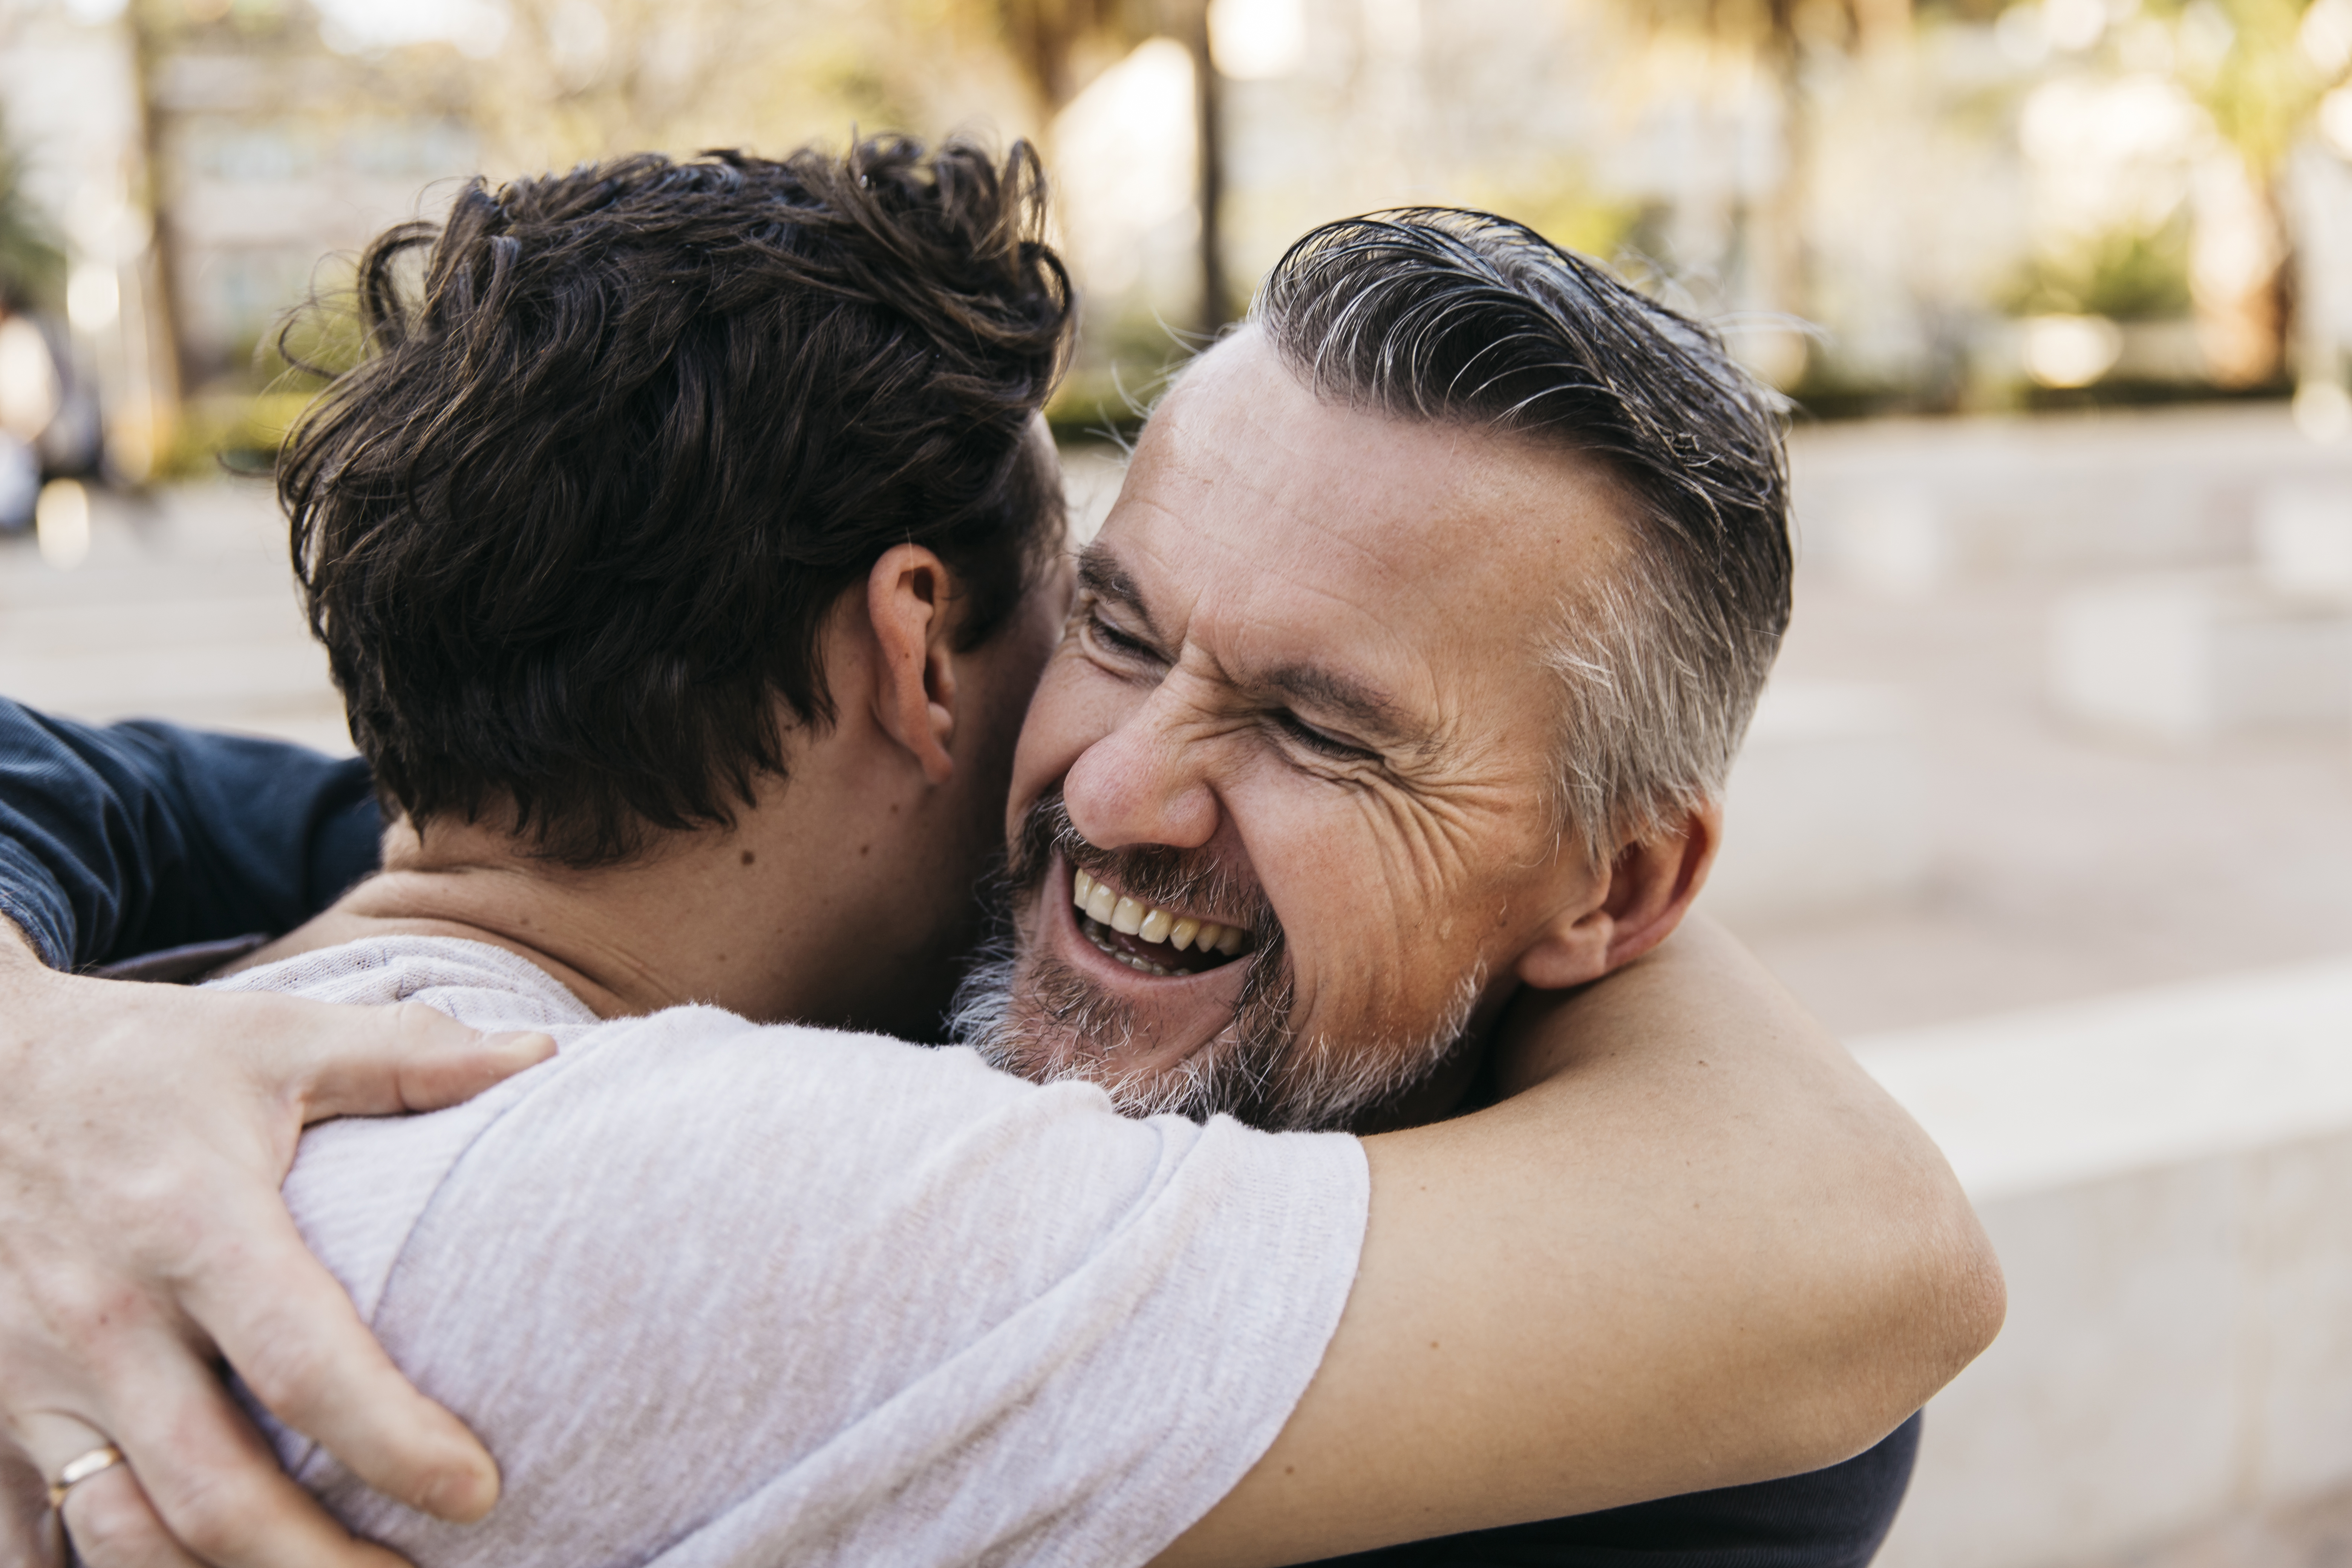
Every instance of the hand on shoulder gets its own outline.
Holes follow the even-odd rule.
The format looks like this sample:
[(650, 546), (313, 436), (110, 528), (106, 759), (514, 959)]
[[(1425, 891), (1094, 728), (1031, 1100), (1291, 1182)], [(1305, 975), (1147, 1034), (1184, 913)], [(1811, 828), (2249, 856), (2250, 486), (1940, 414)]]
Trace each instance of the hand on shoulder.
[(496, 1466), (461, 1424), (412, 1389), (374, 1342), (339, 1285), (305, 1250), (278, 1193), (305, 1124), (335, 1116), (426, 1110), (459, 1101), (552, 1052), (545, 1036), (483, 1037), (418, 1004), (383, 1009), (341, 1008), (277, 995), (216, 994), (62, 974), (45, 967), (12, 926), (0, 926), (0, 1182), (11, 1199), (0, 1207), (0, 1423), (43, 1480), (100, 1442), (119, 1446), (127, 1461), (77, 1485), (68, 1498), (87, 1552), (100, 1533), (170, 1556), (165, 1533), (207, 1561), (384, 1564), (388, 1554), (353, 1541), (280, 1472), (205, 1359), (216, 1351), (273, 1411), (332, 1450), (373, 1484), (444, 1518), (478, 1519), (497, 1499)]

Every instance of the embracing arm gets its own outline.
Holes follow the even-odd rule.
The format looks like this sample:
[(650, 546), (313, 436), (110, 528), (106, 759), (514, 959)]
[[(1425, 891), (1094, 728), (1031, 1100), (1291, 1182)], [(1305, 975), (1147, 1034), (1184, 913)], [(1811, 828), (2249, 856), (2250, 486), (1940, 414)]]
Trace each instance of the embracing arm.
[(0, 698), (0, 908), (53, 967), (72, 968), (163, 947), (288, 929), (307, 918), (374, 866), (379, 821), (364, 764), (281, 742), (204, 732), (151, 721), (96, 727), (55, 719)]
[(1696, 921), (1653, 955), (1580, 992), (1525, 995), (1511, 1021), (1510, 1100), (1462, 1119), (1366, 1141), (1372, 1178), (1370, 1219), (1356, 1288), (1315, 1381), (1274, 1446), (1234, 1491), (1159, 1561), (1162, 1565), (1284, 1563), (1400, 1541), (1587, 1510), (1816, 1468), (1860, 1452), (1899, 1423), (1990, 1342), (2004, 1310), (1998, 1264), (1948, 1167), (1927, 1137), (1729, 937)]
[(281, 742), (197, 731), (151, 721), (97, 727), (53, 718), (0, 698), (0, 912), (19, 927), (46, 963), (65, 970), (179, 944), (287, 930), (307, 919), (374, 866), (380, 825), (365, 764)]
[[(287, 1480), (233, 1405), (205, 1357), (217, 1349), (278, 1412), (391, 1490), (455, 1517), (477, 1515), (497, 1493), (490, 1459), (458, 1424), (408, 1388), (361, 1325), (340, 1288), (303, 1249), (277, 1193), (300, 1129), (310, 1120), (446, 1105), (545, 1055), (543, 1037), (482, 1038), (428, 1008), (341, 1009), (284, 997), (220, 995), (58, 973), (114, 956), (294, 925), (373, 865), (377, 818), (364, 768), (290, 746), (142, 723), (98, 728), (48, 718), (0, 700), (0, 1429), (21, 1449), (83, 1450), (112, 1439), (132, 1461), (75, 1489), (78, 1546), (94, 1568), (122, 1563), (382, 1563), (386, 1554), (353, 1542)], [(29, 1521), (0, 1500), (0, 1561), (37, 1560), (22, 1538)], [(21, 1457), (0, 1450), (0, 1482), (21, 1476)], [(193, 1555), (166, 1544), (166, 1525)]]

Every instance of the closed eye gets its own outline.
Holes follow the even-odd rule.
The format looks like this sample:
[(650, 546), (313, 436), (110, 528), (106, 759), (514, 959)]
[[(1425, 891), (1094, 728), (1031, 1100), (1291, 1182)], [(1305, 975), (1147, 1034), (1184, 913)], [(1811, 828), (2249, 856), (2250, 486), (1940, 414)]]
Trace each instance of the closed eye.
[(1334, 761), (1360, 763), (1378, 762), (1378, 754), (1367, 749), (1341, 740), (1308, 724), (1286, 710), (1276, 710), (1271, 716), (1276, 725), (1294, 742), (1320, 755)]
[(1108, 654), (1127, 660), (1158, 664), (1164, 662), (1159, 652), (1147, 642), (1118, 627), (1104, 616), (1098, 604), (1090, 604), (1083, 609), (1083, 624), (1087, 637)]

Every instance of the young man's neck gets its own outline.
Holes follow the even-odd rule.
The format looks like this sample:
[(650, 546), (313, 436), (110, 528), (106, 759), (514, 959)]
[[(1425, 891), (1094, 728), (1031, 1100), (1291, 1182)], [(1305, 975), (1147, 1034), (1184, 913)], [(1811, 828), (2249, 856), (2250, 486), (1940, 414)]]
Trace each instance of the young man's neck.
[(603, 1017), (633, 1016), (689, 1002), (710, 1003), (755, 1019), (872, 1028), (920, 1038), (935, 1030), (952, 985), (954, 963), (974, 934), (961, 923), (950, 932), (904, 893), (932, 883), (919, 861), (927, 805), (920, 790), (889, 775), (842, 778), (824, 767), (803, 767), (791, 781), (768, 780), (733, 828), (659, 836), (642, 855), (614, 865), (578, 870), (542, 858), (490, 826), (435, 820), (421, 835), (403, 820), (386, 832), (383, 872), (354, 888), (318, 919), (248, 960), (255, 963), (365, 937), (400, 933), (460, 937), (504, 947), (544, 968)]

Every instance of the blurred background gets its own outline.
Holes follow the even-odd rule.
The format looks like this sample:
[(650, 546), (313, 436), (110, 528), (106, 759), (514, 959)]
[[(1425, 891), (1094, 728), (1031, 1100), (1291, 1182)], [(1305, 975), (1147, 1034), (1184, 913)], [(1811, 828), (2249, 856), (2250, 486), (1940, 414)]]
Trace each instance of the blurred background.
[(1081, 518), (1096, 522), (1118, 489), (1121, 447), (1171, 364), (1236, 314), (1287, 242), (1323, 219), (1406, 202), (1471, 204), (1516, 216), (1720, 328), (1744, 362), (1791, 396), (1801, 570), (1795, 627), (1731, 792), (1728, 847), (1707, 900), (1943, 1141), (2002, 1246), (2015, 1303), (2003, 1343), (1938, 1403), (1918, 1486), (1885, 1561), (1980, 1568), (2352, 1563), (2352, 0), (0, 0), (0, 692), (93, 720), (151, 714), (347, 747), (336, 700), (292, 603), (267, 476), (278, 436), (319, 382), (352, 350), (330, 325), (278, 337), (289, 308), (348, 286), (350, 257), (377, 229), (443, 210), (459, 185), (640, 148), (782, 150), (882, 128), (1035, 140), (1056, 183), (1058, 236), (1085, 299), (1080, 355), (1052, 412)]

